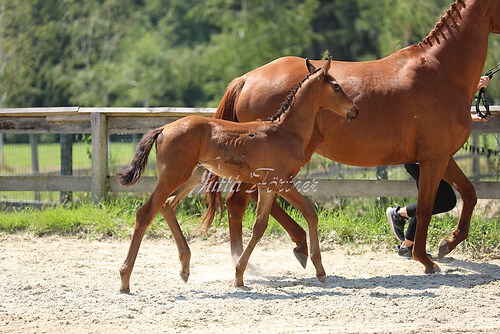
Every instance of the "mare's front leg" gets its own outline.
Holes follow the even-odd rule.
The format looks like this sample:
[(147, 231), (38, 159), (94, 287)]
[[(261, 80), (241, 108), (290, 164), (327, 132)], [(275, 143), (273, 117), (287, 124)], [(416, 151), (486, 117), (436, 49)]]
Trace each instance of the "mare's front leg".
[(473, 185), (458, 166), (452, 157), (449, 162), (443, 178), (451, 185), (458, 190), (463, 201), (463, 206), (459, 221), (450, 239), (445, 239), (443, 238), (439, 244), (438, 255), (438, 259), (441, 260), (444, 256), (450, 252), (461, 242), (465, 240), (468, 236), (472, 214), (477, 201), (476, 191)]
[(425, 266), (425, 273), (429, 274), (439, 272), (440, 270), (439, 266), (432, 261), (427, 255), (426, 248), (426, 244), (429, 224), (432, 216), (432, 211), (439, 183), (448, 164), (448, 160), (436, 160), (432, 161), (420, 162), (420, 173), (418, 190), (417, 207), (416, 217), (418, 222), (417, 224), (413, 250), (413, 258), (421, 263)]
[(295, 187), (291, 187), (286, 191), (278, 193), (302, 213), (308, 224), (310, 240), (310, 256), (316, 271), (316, 276), (320, 282), (326, 282), (326, 273), (322, 264), (321, 254), (319, 242), (318, 227), (318, 217), (314, 205), (301, 195)]
[(274, 192), (269, 192), (265, 187), (259, 187), (256, 218), (253, 228), (251, 237), (247, 246), (239, 258), (235, 268), (236, 269), (235, 280), (235, 286), (239, 287), (244, 285), (243, 275), (247, 267), (250, 255), (258, 242), (262, 237), (267, 227), (268, 223), (269, 215), (275, 194)]

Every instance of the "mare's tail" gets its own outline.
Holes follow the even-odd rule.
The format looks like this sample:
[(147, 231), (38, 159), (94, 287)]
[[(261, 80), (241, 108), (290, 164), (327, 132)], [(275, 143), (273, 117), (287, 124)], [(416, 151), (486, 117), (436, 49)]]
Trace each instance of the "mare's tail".
[(150, 131), (143, 136), (139, 142), (133, 159), (130, 165), (122, 172), (117, 174), (117, 178), (121, 184), (125, 186), (129, 186), (135, 184), (138, 180), (143, 172), (147, 163), (149, 154), (152, 148), (152, 147), (160, 133), (163, 131), (163, 126)]
[[(245, 76), (234, 78), (228, 86), (224, 94), (214, 115), (215, 118), (236, 122), (238, 122), (236, 114), (235, 105), (238, 98), (245, 83)], [(210, 191), (208, 193), (208, 203), (209, 203), (207, 211), (203, 217), (201, 225), (204, 225), (204, 230), (206, 231), (210, 228), (218, 208), (222, 211), (222, 195), (220, 191), (216, 191), (218, 187), (213, 185), (218, 184), (219, 180), (218, 176), (212, 174), (208, 183)]]

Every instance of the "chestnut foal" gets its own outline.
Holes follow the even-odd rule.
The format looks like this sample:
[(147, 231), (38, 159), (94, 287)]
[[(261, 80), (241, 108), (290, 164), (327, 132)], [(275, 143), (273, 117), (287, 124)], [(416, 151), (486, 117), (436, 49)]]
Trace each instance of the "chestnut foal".
[(323, 283), (327, 277), (322, 264), (317, 229), (318, 220), (314, 206), (299, 193), (292, 183), (292, 179), (309, 160), (319, 142), (310, 143), (318, 111), (326, 109), (350, 120), (357, 117), (358, 111), (355, 105), (345, 94), (334, 78), (329, 73), (331, 59), (318, 69), (306, 61), (309, 73), (291, 92), (277, 113), (270, 120), (238, 123), (211, 118), (195, 116), (186, 117), (149, 132), (141, 139), (131, 165), (118, 175), (120, 182), (127, 186), (136, 183), (144, 169), (152, 146), (156, 142), (158, 177), (157, 185), (147, 201), (137, 212), (135, 226), (128, 254), (120, 269), (121, 279), (121, 292), (129, 293), (130, 289), (130, 277), (142, 239), (153, 218), (160, 210), (168, 223), (177, 245), (182, 268), (181, 276), (185, 282), (189, 276), (190, 251), (175, 216), (174, 207), (167, 200), (177, 189), (186, 183), (197, 166), (202, 165), (219, 176), (257, 185), (258, 190), (257, 213), (250, 241), (236, 264), (235, 286), (244, 286), (243, 275), (252, 251), (266, 229), (272, 204), (277, 193), (301, 211), (308, 223), (310, 239), (310, 257), (316, 269), (316, 276)]

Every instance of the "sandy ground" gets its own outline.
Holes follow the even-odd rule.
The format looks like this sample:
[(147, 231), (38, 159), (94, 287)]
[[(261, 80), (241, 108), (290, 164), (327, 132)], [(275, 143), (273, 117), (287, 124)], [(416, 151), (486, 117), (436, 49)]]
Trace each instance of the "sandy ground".
[(246, 288), (233, 288), (234, 273), (227, 242), (197, 239), (190, 242), (192, 252), (191, 277), (186, 285), (180, 278), (176, 248), (172, 240), (144, 240), (131, 281), (132, 295), (120, 294), (118, 269), (125, 257), (128, 247), (128, 241), (90, 241), (57, 237), (37, 237), (4, 235), (0, 239), (0, 333), (279, 333), (500, 333), (500, 259), (472, 260), (456, 253), (441, 262), (442, 274), (424, 275), (422, 266), (414, 261), (397, 258), (393, 253), (340, 247), (324, 247), (323, 262), (329, 276), (325, 284), (317, 282), (311, 262), (305, 271), (293, 256), (291, 243), (286, 240), (265, 240), (257, 246), (251, 260), (256, 270), (245, 275)]

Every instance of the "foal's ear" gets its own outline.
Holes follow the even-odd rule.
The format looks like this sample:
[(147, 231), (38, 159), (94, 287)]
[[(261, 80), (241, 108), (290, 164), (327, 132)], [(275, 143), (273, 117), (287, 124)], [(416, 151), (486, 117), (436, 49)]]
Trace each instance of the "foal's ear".
[(331, 63), (332, 59), (332, 57), (329, 57), (322, 69), (323, 73), (326, 74), (328, 73)]
[(309, 74), (311, 74), (315, 72), (317, 68), (312, 64), (308, 58), (306, 58), (306, 66), (309, 72)]

